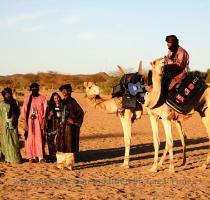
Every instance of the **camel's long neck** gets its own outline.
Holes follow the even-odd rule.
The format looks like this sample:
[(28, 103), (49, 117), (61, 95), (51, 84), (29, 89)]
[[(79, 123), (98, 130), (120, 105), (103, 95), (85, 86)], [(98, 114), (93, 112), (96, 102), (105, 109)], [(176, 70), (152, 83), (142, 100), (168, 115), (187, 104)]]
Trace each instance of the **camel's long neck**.
[[(105, 113), (117, 113), (118, 108), (118, 104), (113, 98), (107, 100), (103, 99), (98, 95), (96, 96), (87, 96), (89, 103), (97, 109)], [(122, 103), (120, 102), (118, 103), (120, 104)]]
[(154, 93), (160, 93), (161, 89), (161, 83), (162, 77), (161, 76), (154, 73), (154, 76), (152, 76), (153, 90)]
[(160, 97), (161, 93), (161, 82), (162, 78), (159, 74), (158, 76), (154, 71), (152, 74), (152, 82), (153, 86), (151, 92), (150, 91), (148, 95), (145, 103), (147, 107), (152, 108), (156, 105)]

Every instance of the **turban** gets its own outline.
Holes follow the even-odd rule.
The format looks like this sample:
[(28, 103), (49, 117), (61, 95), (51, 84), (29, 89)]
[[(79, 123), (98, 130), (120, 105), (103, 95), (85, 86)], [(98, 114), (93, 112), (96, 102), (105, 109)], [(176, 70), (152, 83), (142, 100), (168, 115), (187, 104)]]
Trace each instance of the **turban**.
[(2, 96), (5, 97), (5, 94), (8, 93), (11, 95), (12, 95), (12, 89), (8, 87), (7, 87), (5, 88), (4, 88), (2, 92)]
[(34, 82), (34, 84), (33, 82), (30, 86), (30, 90), (31, 92), (33, 88), (35, 88), (39, 90), (39, 84)]
[(170, 43), (177, 44), (177, 46), (179, 42), (178, 38), (174, 35), (169, 35), (168, 37), (167, 35), (165, 41)]
[(66, 84), (62, 85), (59, 89), (62, 93), (62, 90), (66, 89), (68, 92), (72, 92), (72, 89), (71, 84)]

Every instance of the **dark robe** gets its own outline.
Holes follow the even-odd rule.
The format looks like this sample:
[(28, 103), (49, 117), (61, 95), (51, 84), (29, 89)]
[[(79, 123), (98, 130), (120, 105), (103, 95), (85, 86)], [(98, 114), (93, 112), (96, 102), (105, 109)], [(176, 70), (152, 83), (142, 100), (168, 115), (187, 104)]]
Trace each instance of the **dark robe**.
[[(75, 99), (69, 96), (67, 99), (62, 100), (62, 105), (63, 107), (66, 106), (66, 116), (65, 120), (61, 126), (59, 127), (58, 132), (56, 139), (56, 144), (57, 150), (58, 152), (69, 153), (74, 153), (79, 151), (79, 140), (80, 128), (82, 124), (84, 115), (84, 112), (80, 106)], [(68, 119), (72, 119), (73, 120), (73, 124), (68, 123)]]
[[(46, 113), (47, 129), (46, 128), (47, 136), (47, 140), (49, 152), (50, 157), (51, 156), (55, 156), (56, 154), (56, 150), (55, 137), (58, 132), (58, 128), (60, 124), (61, 120), (61, 107), (57, 107), (48, 105), (47, 111)], [(50, 118), (50, 112), (53, 112), (53, 114)]]

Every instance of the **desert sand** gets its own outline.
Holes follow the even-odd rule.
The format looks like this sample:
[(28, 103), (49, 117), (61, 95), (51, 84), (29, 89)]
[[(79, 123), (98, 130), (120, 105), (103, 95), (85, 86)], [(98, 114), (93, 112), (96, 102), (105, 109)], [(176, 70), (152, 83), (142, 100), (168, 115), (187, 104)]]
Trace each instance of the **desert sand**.
[[(204, 171), (200, 171), (199, 168), (206, 158), (209, 144), (206, 131), (197, 113), (184, 122), (184, 129), (188, 137), (187, 144), (187, 161), (186, 166), (181, 166), (182, 158), (181, 142), (174, 126), (173, 125), (175, 173), (168, 173), (168, 158), (164, 164), (164, 168), (156, 173), (148, 172), (153, 162), (153, 154), (152, 133), (149, 119), (147, 114), (144, 114), (140, 120), (134, 122), (132, 130), (132, 141), (130, 161), (131, 169), (126, 169), (120, 168), (123, 161), (124, 149), (123, 134), (119, 119), (113, 114), (105, 114), (98, 111), (88, 105), (84, 93), (74, 93), (73, 95), (84, 109), (85, 113), (84, 123), (81, 129), (80, 146), (80, 152), (78, 155), (78, 162), (76, 163), (73, 171), (63, 170), (58, 170), (55, 163), (31, 163), (25, 162), (21, 164), (14, 164), (0, 163), (0, 199), (85, 199), (185, 199), (210, 199), (210, 167)], [(165, 139), (162, 127), (160, 122), (161, 156), (165, 143)], [(23, 137), (21, 137), (21, 153), (24, 159), (24, 146)], [(23, 135), (22, 123), (19, 129), (21, 136)]]

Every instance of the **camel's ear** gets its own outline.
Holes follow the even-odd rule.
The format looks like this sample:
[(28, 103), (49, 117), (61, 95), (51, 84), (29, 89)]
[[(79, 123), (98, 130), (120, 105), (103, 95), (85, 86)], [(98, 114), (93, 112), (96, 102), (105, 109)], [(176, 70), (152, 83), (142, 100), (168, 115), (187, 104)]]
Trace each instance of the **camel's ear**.
[(84, 82), (83, 85), (86, 89), (87, 86), (87, 82)]
[(142, 61), (139, 62), (138, 73), (140, 75), (142, 75)]
[(121, 75), (124, 75), (125, 73), (124, 69), (120, 66), (118, 64), (117, 66)]
[(150, 62), (150, 65), (153, 66), (153, 62)]
[(90, 87), (95, 83), (91, 82), (87, 82), (87, 87), (91, 88)]

